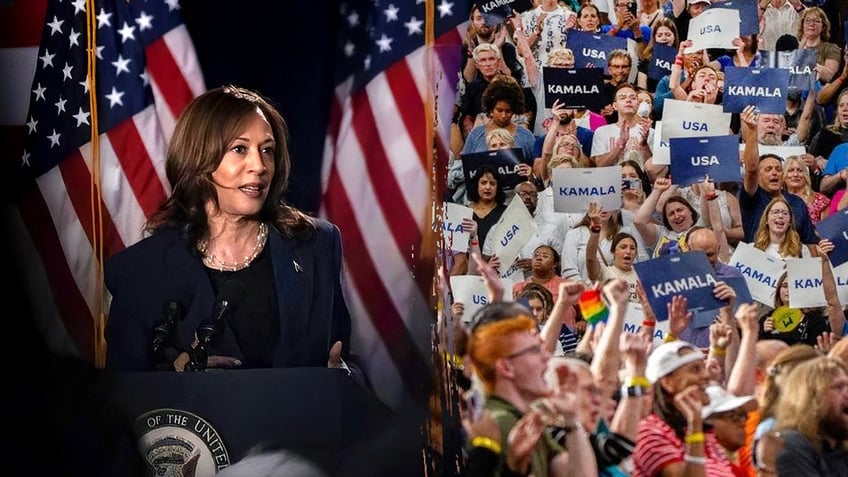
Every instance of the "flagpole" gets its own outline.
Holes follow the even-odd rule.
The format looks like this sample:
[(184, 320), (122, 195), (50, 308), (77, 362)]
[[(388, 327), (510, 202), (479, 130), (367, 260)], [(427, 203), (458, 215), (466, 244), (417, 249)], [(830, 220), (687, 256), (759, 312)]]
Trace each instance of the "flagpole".
[(89, 90), (89, 104), (91, 115), (91, 152), (92, 156), (90, 198), (91, 202), (92, 224), (91, 238), (93, 251), (93, 265), (96, 271), (94, 308), (91, 312), (93, 318), (94, 348), (94, 363), (97, 368), (105, 368), (106, 346), (104, 333), (105, 328), (103, 272), (103, 213), (101, 199), (100, 154), (98, 119), (96, 79), (96, 66), (97, 54), (96, 33), (97, 29), (95, 9), (95, 0), (86, 0), (87, 56), (87, 70)]

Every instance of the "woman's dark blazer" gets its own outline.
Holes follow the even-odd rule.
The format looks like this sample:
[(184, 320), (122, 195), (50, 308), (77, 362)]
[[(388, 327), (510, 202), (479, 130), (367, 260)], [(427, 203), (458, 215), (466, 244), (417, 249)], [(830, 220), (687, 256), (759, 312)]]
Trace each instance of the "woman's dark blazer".
[[(113, 256), (105, 265), (105, 284), (112, 297), (106, 330), (107, 352), (106, 368), (115, 371), (140, 371), (153, 369), (152, 342), (156, 325), (162, 320), (164, 304), (173, 301), (180, 302), (188, 310), (176, 328), (176, 340), (186, 350), (194, 340), (195, 331), (204, 320), (211, 319), (217, 299), (200, 256), (192, 251), (188, 241), (175, 229), (162, 229)], [(343, 357), (349, 357), (351, 322), (341, 286), (342, 248), (340, 234), (336, 226), (324, 220), (315, 219), (317, 230), (315, 237), (307, 241), (288, 238), (271, 226), (267, 243), (270, 247), (280, 324), (280, 340), (274, 351), (273, 367), (326, 366), (330, 347), (335, 341), (343, 341)], [(227, 327), (217, 345), (209, 353), (244, 358), (232, 333)]]

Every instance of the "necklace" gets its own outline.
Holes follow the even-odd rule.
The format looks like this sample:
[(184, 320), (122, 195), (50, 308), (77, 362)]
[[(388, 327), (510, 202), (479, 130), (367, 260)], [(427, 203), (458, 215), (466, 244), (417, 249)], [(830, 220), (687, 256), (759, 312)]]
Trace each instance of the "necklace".
[(232, 264), (228, 263), (211, 253), (207, 253), (209, 243), (205, 240), (199, 244), (198, 249), (203, 256), (203, 261), (206, 266), (224, 272), (232, 272), (241, 270), (249, 266), (263, 250), (267, 241), (268, 233), (268, 226), (264, 223), (260, 223), (255, 242), (251, 254), (245, 256), (244, 260)]

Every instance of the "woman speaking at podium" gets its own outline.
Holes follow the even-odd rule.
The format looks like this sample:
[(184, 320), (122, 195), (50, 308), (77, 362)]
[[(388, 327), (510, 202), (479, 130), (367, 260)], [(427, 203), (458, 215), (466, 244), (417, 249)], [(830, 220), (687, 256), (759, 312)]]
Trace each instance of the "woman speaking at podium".
[(307, 215), (284, 202), (290, 170), (287, 125), (277, 110), (259, 93), (228, 85), (195, 97), (179, 118), (166, 156), (166, 175), (173, 191), (146, 224), (147, 237), (112, 257), (105, 265), (105, 284), (112, 297), (107, 328), (107, 369), (116, 371), (173, 370), (179, 371), (212, 368), (322, 367), (347, 367), (351, 324), (341, 285), (342, 248), (339, 230), (331, 223)]

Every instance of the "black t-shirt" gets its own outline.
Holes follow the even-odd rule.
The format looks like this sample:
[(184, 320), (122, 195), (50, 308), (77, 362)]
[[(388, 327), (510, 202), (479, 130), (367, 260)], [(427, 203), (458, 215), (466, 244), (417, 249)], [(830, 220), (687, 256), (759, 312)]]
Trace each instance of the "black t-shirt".
[(813, 346), (817, 344), (816, 338), (825, 332), (831, 331), (830, 324), (828, 317), (824, 314), (822, 309), (813, 309), (802, 314), (802, 318), (795, 328), (787, 332), (764, 332), (763, 325), (766, 319), (772, 315), (772, 312), (760, 319), (760, 328), (759, 339), (776, 339), (784, 342), (790, 345), (801, 343)]

